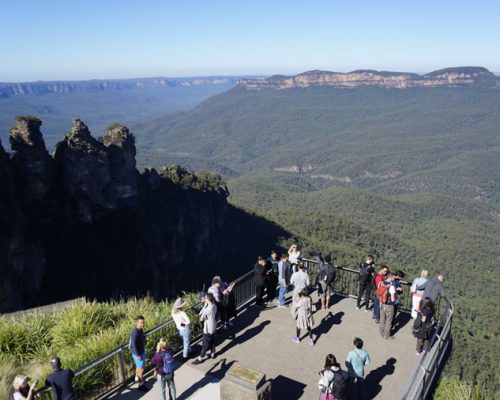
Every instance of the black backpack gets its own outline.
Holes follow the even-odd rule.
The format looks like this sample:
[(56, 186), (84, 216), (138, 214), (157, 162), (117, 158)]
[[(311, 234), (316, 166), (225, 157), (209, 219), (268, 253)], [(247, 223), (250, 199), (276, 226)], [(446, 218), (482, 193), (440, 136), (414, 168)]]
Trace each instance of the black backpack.
[(336, 400), (345, 400), (347, 395), (347, 391), (350, 378), (348, 373), (343, 370), (337, 370), (339, 371), (334, 371), (334, 375), (333, 380), (331, 385), (332, 389), (331, 393), (335, 396)]
[(328, 285), (332, 283), (335, 280), (336, 276), (336, 268), (332, 265), (329, 263), (325, 263), (325, 268), (324, 272), (323, 281)]

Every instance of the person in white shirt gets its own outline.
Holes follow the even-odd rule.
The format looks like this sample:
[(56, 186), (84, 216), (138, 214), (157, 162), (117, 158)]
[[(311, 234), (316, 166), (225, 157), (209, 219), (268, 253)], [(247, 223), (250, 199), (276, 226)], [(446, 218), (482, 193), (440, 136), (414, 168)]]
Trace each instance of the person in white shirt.
[(301, 252), (298, 250), (298, 246), (296, 244), (292, 244), (288, 251), (289, 257), (289, 262), (292, 267), (292, 271), (295, 272), (299, 269), (297, 267), (299, 262)]
[(217, 310), (213, 294), (208, 293), (204, 300), (204, 306), (200, 313), (200, 321), (203, 321), (204, 324), (203, 329), (203, 339), (201, 352), (197, 359), (192, 364), (200, 364), (203, 360), (206, 354), (207, 350), (211, 349), (211, 358), (215, 358), (215, 333), (217, 324), (216, 320)]
[(420, 308), (420, 304), (424, 291), (425, 290), (417, 290), (417, 287), (423, 285), (427, 282), (428, 278), (428, 270), (422, 270), (421, 275), (414, 280), (410, 288), (410, 292), (412, 296), (412, 306), (411, 315), (413, 319), (416, 319), (418, 312)]
[(183, 340), (183, 358), (187, 359), (190, 352), (191, 352), (190, 341), (190, 320), (188, 316), (181, 308), (185, 305), (185, 301), (181, 298), (178, 298), (175, 302), (172, 311), (172, 317), (176, 325), (179, 334)]
[(290, 283), (292, 284), (294, 288), (292, 294), (292, 300), (294, 303), (298, 301), (299, 297), (299, 293), (305, 288), (306, 288), (310, 285), (310, 281), (309, 276), (305, 270), (304, 264), (300, 263), (298, 265), (299, 270), (293, 273), (291, 277)]

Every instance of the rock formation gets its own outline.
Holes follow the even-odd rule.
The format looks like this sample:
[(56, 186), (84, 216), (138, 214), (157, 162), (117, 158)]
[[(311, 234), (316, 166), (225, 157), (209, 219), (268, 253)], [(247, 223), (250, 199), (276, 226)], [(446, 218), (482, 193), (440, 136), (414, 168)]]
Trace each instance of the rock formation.
[[(53, 158), (48, 154), (40, 131), (41, 121), (32, 117), (19, 117), (10, 132), (10, 142), (14, 153), (9, 156), (0, 145), (0, 271), (0, 312), (82, 296), (101, 299), (149, 293), (159, 298), (176, 295), (179, 291), (199, 288), (217, 273), (231, 279), (248, 270), (257, 254), (267, 252), (279, 236), (287, 235), (281, 229), (266, 221), (234, 208), (227, 203), (227, 189), (220, 176), (202, 172), (193, 174), (178, 166), (167, 167), (158, 172), (153, 169), (139, 173), (135, 167), (135, 139), (126, 127), (115, 123), (102, 138), (95, 139), (82, 121), (75, 119), (71, 129), (57, 146)], [(256, 240), (254, 232), (260, 232)]]
[(483, 67), (458, 67), (444, 69), (423, 75), (407, 73), (366, 70), (360, 70), (347, 73), (343, 73), (324, 71), (310, 71), (292, 77), (282, 76), (273, 76), (266, 79), (241, 79), (238, 86), (242, 87), (248, 90), (275, 89), (281, 90), (295, 88), (305, 88), (313, 86), (327, 86), (341, 88), (354, 88), (360, 86), (370, 86), (401, 89), (418, 87), (459, 86), (481, 85), (487, 87), (500, 88), (500, 79)]

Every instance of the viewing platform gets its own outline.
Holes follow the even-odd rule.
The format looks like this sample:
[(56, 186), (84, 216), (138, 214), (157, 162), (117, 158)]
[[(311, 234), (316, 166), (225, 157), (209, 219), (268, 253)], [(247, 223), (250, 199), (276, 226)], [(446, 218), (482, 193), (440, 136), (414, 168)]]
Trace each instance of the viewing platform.
[[(338, 267), (334, 287), (335, 294), (328, 310), (314, 310), (314, 346), (309, 345), (305, 331), (299, 344), (292, 341), (296, 325), (289, 308), (268, 307), (263, 309), (255, 305), (254, 272), (250, 271), (234, 281), (234, 291), (238, 313), (233, 326), (226, 330), (219, 327), (216, 334), (216, 353), (214, 359), (208, 359), (198, 366), (192, 363), (200, 350), (201, 325), (196, 322), (201, 304), (197, 304), (186, 310), (191, 317), (192, 357), (184, 362), (180, 353), (181, 346), (173, 320), (169, 318), (161, 324), (146, 331), (148, 353), (146, 357), (147, 384), (151, 389), (146, 393), (139, 391), (134, 383), (134, 367), (128, 345), (124, 344), (75, 371), (75, 379), (84, 382), (94, 374), (102, 379), (99, 385), (87, 386), (80, 397), (85, 400), (109, 399), (120, 400), (153, 400), (159, 398), (157, 385), (152, 376), (152, 366), (149, 362), (157, 342), (162, 337), (168, 337), (176, 353), (175, 381), (178, 400), (220, 400), (220, 382), (235, 363), (262, 373), (272, 386), (272, 399), (318, 399), (319, 372), (323, 369), (326, 355), (332, 353), (345, 371), (345, 357), (353, 348), (354, 337), (361, 337), (372, 361), (365, 369), (366, 399), (387, 399), (422, 400), (430, 398), (434, 385), (446, 361), (451, 344), (452, 302), (447, 298), (438, 301), (435, 328), (427, 352), (416, 356), (416, 340), (412, 334), (412, 321), (410, 317), (411, 297), (408, 282), (401, 281), (403, 292), (392, 340), (383, 339), (379, 333), (379, 325), (374, 322), (371, 311), (357, 310), (354, 296), (357, 292), (359, 271), (345, 267)], [(312, 299), (317, 305), (318, 295), (315, 284), (319, 269), (315, 261), (305, 259), (305, 264), (310, 277)], [(47, 387), (39, 393), (42, 397), (50, 391)], [(290, 292), (287, 296), (287, 305), (292, 301)]]
[[(219, 380), (223, 378), (228, 369), (236, 362), (266, 374), (266, 379), (272, 379), (272, 399), (315, 399), (319, 397), (318, 387), (319, 371), (323, 368), (326, 355), (332, 352), (345, 370), (344, 362), (348, 352), (353, 349), (353, 340), (357, 335), (365, 341), (364, 347), (370, 355), (372, 363), (365, 369), (367, 399), (394, 399), (401, 398), (407, 382), (421, 357), (415, 354), (416, 339), (412, 336), (408, 313), (401, 313), (394, 340), (385, 340), (379, 335), (378, 326), (371, 317), (372, 313), (356, 309), (356, 300), (335, 295), (334, 303), (329, 310), (319, 310), (314, 313), (315, 324), (314, 335), (317, 343), (313, 346), (308, 345), (306, 335), (298, 345), (291, 340), (295, 332), (295, 321), (291, 318), (290, 310), (276, 307), (262, 311), (255, 305), (248, 307), (236, 318), (234, 327), (227, 330), (220, 330), (216, 342), (216, 358), (207, 360), (199, 365), (193, 365), (191, 359), (179, 365), (175, 372), (175, 378), (178, 400), (196, 399), (201, 400), (219, 400)], [(145, 394), (135, 389), (136, 385), (128, 387), (110, 398), (118, 400), (156, 400), (158, 395), (156, 383), (151, 391)], [(154, 381), (151, 377), (147, 383), (151, 387)], [(316, 291), (312, 296), (313, 300), (317, 299)]]

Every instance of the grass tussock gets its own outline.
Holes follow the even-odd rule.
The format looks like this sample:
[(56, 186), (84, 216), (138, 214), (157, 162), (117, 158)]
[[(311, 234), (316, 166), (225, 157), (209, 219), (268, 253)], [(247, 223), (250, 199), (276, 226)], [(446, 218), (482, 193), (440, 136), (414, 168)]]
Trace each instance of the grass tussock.
[(433, 398), (436, 400), (481, 400), (485, 399), (480, 388), (478, 387), (462, 381), (457, 377), (452, 376), (450, 377), (444, 377), (439, 383), (437, 387)]
[[(155, 302), (150, 296), (145, 298), (99, 303), (94, 301), (72, 306), (66, 309), (46, 314), (36, 314), (26, 315), (16, 320), (0, 317), (0, 399), (11, 398), (13, 378), (18, 374), (25, 374), (34, 379), (39, 379), (38, 389), (44, 386), (45, 377), (50, 373), (49, 361), (54, 355), (58, 355), (63, 363), (63, 367), (77, 370), (86, 364), (104, 355), (128, 341), (131, 330), (138, 315), (144, 316), (147, 330), (171, 318), (172, 303), (168, 302)], [(109, 360), (77, 377), (74, 383), (79, 398), (88, 398), (95, 390), (112, 385), (121, 379), (121, 366), (118, 354)], [(149, 356), (155, 351), (157, 342), (162, 337), (166, 337), (174, 348), (183, 346), (174, 325), (170, 324), (147, 338), (147, 349)], [(123, 354), (125, 373), (128, 377), (133, 367), (129, 349), (124, 349)], [(188, 304), (195, 304), (198, 300), (196, 294), (183, 294)], [(196, 321), (197, 314), (193, 311), (189, 313), (192, 320)]]

